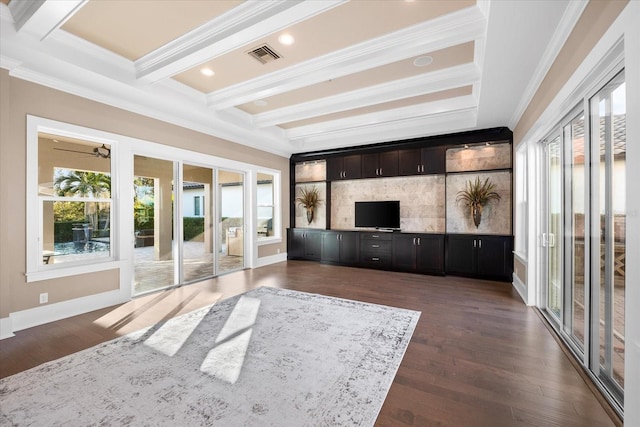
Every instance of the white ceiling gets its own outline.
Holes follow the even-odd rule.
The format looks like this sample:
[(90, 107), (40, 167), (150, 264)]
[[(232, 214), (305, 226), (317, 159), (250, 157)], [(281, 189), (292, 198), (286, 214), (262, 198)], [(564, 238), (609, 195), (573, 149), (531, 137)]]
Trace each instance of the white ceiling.
[[(457, 1), (354, 0), (294, 1), (185, 1), (13, 0), (7, 5), (0, 1), (0, 67), (10, 70), (10, 75), (280, 155), (503, 126), (513, 128), (588, 2), (567, 0)], [(248, 56), (247, 51), (266, 43), (283, 58), (263, 65)], [(292, 46), (279, 45), (278, 36), (285, 32), (296, 37)], [(425, 67), (413, 66), (414, 59), (427, 55), (434, 61)], [(199, 70), (206, 65), (216, 74), (205, 78)]]

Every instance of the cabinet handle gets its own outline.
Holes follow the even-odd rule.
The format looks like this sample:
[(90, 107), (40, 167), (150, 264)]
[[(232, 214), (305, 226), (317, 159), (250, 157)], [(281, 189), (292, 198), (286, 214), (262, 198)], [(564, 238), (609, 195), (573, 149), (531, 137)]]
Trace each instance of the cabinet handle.
[(370, 237), (375, 238), (379, 238), (379, 235), (373, 235)]
[(418, 245), (421, 245), (421, 239), (419, 236), (417, 239)]
[(417, 167), (417, 172), (420, 173), (421, 171), (421, 165), (418, 164)]
[(379, 170), (379, 175), (382, 176), (383, 174), (383, 170), (381, 167)]
[(474, 248), (478, 247), (477, 246), (477, 242), (475, 238), (473, 242)]
[(482, 248), (482, 243), (481, 239), (478, 239), (478, 242), (479, 248)]
[(416, 245), (416, 239), (414, 236), (413, 241), (413, 245)]
[(381, 245), (372, 244), (371, 247), (374, 248), (379, 248), (380, 246)]
[(372, 261), (378, 261), (381, 259), (377, 257), (372, 257), (372, 259), (371, 257)]
[(424, 165), (421, 165), (421, 172), (425, 173), (423, 172), (425, 172), (425, 168)]

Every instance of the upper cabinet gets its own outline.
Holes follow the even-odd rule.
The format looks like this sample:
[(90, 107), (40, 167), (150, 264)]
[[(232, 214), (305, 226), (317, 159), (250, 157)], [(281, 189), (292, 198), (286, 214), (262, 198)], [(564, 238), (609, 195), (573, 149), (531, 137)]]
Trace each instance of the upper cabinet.
[(445, 174), (445, 147), (429, 147), (427, 148), (405, 149), (398, 151), (399, 174), (400, 176), (431, 174)]
[(337, 157), (327, 159), (327, 180), (332, 181), (338, 180), (355, 179), (361, 178), (362, 174), (361, 155), (347, 155), (349, 156)]
[(392, 151), (387, 151), (378, 153), (364, 154), (362, 156), (362, 178), (389, 177), (398, 176), (398, 151), (394, 150)]

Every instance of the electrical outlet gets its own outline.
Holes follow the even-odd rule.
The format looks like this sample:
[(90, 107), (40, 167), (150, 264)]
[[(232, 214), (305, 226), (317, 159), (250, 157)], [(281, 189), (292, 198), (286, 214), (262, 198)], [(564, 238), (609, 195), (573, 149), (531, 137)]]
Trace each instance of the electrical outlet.
[(277, 254), (280, 254), (280, 249), (277, 249)]
[(43, 304), (48, 302), (48, 293), (41, 293), (39, 299), (40, 304)]

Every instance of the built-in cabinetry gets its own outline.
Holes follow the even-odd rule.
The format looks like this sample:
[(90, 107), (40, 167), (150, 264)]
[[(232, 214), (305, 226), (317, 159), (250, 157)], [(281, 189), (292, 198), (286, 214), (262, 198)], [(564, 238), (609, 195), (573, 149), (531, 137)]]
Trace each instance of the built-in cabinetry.
[(345, 155), (347, 156), (335, 157), (327, 159), (327, 169), (326, 173), (328, 181), (351, 179), (357, 179), (361, 178), (362, 160), (360, 155)]
[[(511, 211), (512, 132), (505, 128), (495, 128), (486, 130), (392, 142), (372, 145), (296, 154), (291, 157), (291, 227), (288, 231), (288, 255), (290, 259), (304, 259), (333, 264), (428, 274), (449, 274), (505, 280), (511, 280), (513, 265)], [(331, 228), (349, 229), (354, 226), (354, 201), (395, 200), (401, 201), (401, 227), (413, 232), (340, 231)], [(481, 224), (476, 226), (470, 216), (468, 207), (455, 198), (472, 180), (488, 178), (496, 185), (502, 199), (485, 207)], [(317, 188), (323, 201), (311, 223), (306, 223), (306, 213), (294, 202), (301, 188)]]
[(411, 272), (435, 274), (444, 274), (444, 250), (445, 236), (437, 234), (416, 234), (394, 233), (392, 241), (392, 266), (394, 270), (398, 270)]
[(510, 280), (513, 268), (513, 258), (512, 254), (513, 240), (511, 236), (473, 235), (449, 234), (447, 238), (447, 252), (446, 273), (470, 276), (491, 278), (505, 280)]
[(317, 261), (321, 261), (322, 234), (322, 230), (304, 229), (288, 229), (288, 257), (291, 259), (304, 259)]
[(377, 153), (365, 154), (362, 155), (362, 178), (389, 177), (398, 176), (398, 151), (394, 150)]
[(429, 147), (427, 148), (420, 148), (399, 150), (398, 155), (398, 175), (404, 176), (428, 174), (445, 174), (445, 151), (446, 147)]
[(321, 260), (324, 262), (346, 265), (357, 265), (359, 258), (359, 239), (358, 232), (340, 231), (334, 231), (328, 230), (322, 232)]

